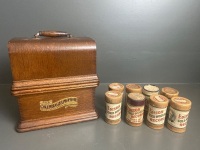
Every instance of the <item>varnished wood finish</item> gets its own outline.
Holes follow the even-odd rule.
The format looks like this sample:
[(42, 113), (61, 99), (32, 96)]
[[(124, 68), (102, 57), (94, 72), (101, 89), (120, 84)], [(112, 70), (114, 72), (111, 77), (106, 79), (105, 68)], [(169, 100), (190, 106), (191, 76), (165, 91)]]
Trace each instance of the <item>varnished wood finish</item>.
[(52, 78), (38, 79), (30, 80), (14, 81), (12, 87), (12, 91), (13, 95), (17, 96), (31, 94), (35, 94), (47, 92), (52, 92), (66, 90), (71, 90), (75, 89), (84, 88), (94, 87), (98, 86), (98, 78), (94, 73), (93, 75), (75, 76), (66, 77), (58, 78)]
[(88, 38), (75, 38), (59, 37), (54, 38), (37, 38), (29, 39), (19, 38), (13, 39), (9, 42), (8, 46), (10, 59), (10, 63), (12, 72), (13, 80), (15, 81), (39, 79), (50, 78), (54, 78), (72, 76), (96, 74), (96, 44), (92, 39)]
[[(8, 46), (12, 73), (13, 77), (12, 94), (17, 97), (20, 114), (20, 119), (17, 131), (21, 132), (39, 129), (49, 127), (97, 119), (98, 115), (95, 109), (94, 103), (95, 87), (97, 87), (99, 82), (96, 72), (96, 46), (95, 41), (89, 38), (56, 37), (52, 38), (47, 38), (32, 38), (34, 39), (17, 38), (10, 40)], [(76, 97), (78, 100), (78, 105), (75, 107), (63, 107), (49, 111), (41, 111), (40, 106), (40, 101), (48, 101), (52, 100), (53, 103), (69, 97)]]
[[(80, 89), (63, 91), (59, 92), (54, 92), (38, 94), (34, 94), (21, 96), (18, 99), (19, 108), (20, 114), (20, 121), (17, 130), (20, 132), (38, 129), (45, 127), (49, 127), (56, 126), (64, 124), (68, 124), (72, 123), (85, 121), (90, 120), (97, 119), (98, 116), (94, 105), (94, 88), (86, 88), (84, 89)], [(74, 108), (67, 107), (67, 108), (63, 107), (52, 111), (40, 111), (40, 105), (39, 107), (40, 101), (46, 101), (51, 100), (55, 102), (61, 99), (69, 97), (73, 97), (71, 96), (79, 98), (78, 99), (78, 106)]]
[(69, 116), (58, 116), (54, 118), (43, 119), (41, 120), (23, 121), (19, 122), (19, 123), (16, 129), (19, 132), (25, 132), (35, 130), (51, 127), (59, 126), (62, 125), (75, 123), (87, 121), (97, 119), (98, 117), (97, 113), (93, 111), (91, 112), (85, 112), (82, 114), (76, 114)]

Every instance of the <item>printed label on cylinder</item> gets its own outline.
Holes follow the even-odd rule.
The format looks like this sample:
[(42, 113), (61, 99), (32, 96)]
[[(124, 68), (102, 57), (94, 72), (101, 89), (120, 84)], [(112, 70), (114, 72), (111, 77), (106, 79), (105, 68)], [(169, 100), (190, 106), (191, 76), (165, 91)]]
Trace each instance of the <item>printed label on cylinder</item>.
[(106, 103), (106, 114), (105, 114), (107, 119), (114, 120), (120, 119), (121, 117), (121, 103), (117, 104), (114, 104)]
[(127, 109), (126, 118), (129, 122), (136, 123), (141, 123), (143, 120), (144, 106), (132, 106), (128, 104), (127, 105)]
[(157, 108), (150, 105), (149, 104), (149, 109), (148, 113), (147, 120), (153, 124), (159, 125), (164, 123), (165, 119), (166, 112), (167, 108)]
[(169, 112), (168, 123), (172, 126), (173, 126), (177, 128), (185, 128), (187, 124), (189, 113), (189, 111), (180, 111), (176, 110), (171, 107), (169, 108)]

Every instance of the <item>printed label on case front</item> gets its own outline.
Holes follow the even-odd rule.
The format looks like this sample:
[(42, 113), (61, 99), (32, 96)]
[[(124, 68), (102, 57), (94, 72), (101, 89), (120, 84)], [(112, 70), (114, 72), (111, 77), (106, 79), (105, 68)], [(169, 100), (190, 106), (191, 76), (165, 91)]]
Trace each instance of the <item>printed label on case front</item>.
[(69, 98), (65, 98), (53, 103), (52, 100), (46, 101), (40, 101), (40, 110), (43, 111), (50, 111), (58, 109), (62, 107), (66, 107), (64, 108), (71, 107), (77, 107), (78, 105), (78, 98), (76, 97), (67, 97)]
[(114, 104), (106, 103), (106, 114), (105, 114), (107, 119), (113, 120), (117, 120), (121, 118), (121, 103), (117, 104)]
[(141, 123), (143, 120), (144, 106), (132, 106), (128, 104), (127, 105), (127, 109), (126, 118), (129, 122), (136, 123)]
[(165, 108), (157, 108), (150, 105), (149, 106), (148, 114), (147, 116), (147, 120), (153, 124), (160, 125), (164, 123), (165, 119), (165, 118), (167, 107)]
[(169, 112), (168, 123), (172, 126), (178, 128), (185, 128), (187, 124), (189, 113), (189, 111), (182, 111), (176, 110), (171, 107), (169, 108)]

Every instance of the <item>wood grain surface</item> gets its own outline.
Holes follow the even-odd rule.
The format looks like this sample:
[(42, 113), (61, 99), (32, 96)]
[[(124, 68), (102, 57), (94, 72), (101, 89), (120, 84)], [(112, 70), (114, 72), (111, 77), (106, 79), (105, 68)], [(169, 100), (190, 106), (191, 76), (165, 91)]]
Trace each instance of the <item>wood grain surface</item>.
[[(20, 120), (16, 131), (22, 132), (49, 127), (97, 119), (98, 115), (95, 108), (94, 99), (95, 87), (98, 87), (99, 81), (96, 72), (96, 46), (95, 41), (89, 38), (55, 37), (51, 38), (48, 37), (44, 38), (34, 38), (30, 39), (20, 38), (16, 38), (9, 41), (8, 46), (11, 68), (13, 77), (12, 94), (18, 98), (18, 103), (20, 116)], [(53, 104), (72, 97), (75, 97), (76, 101), (76, 105), (70, 107), (58, 104), (54, 109), (44, 110), (41, 109), (41, 103), (49, 103)]]

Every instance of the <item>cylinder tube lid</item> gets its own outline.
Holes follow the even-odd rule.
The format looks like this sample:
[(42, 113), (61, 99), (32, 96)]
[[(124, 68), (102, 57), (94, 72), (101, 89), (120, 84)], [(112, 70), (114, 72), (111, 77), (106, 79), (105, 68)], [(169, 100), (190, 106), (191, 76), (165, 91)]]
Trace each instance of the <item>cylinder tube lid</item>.
[(107, 91), (105, 94), (105, 98), (106, 102), (113, 104), (118, 103), (119, 103), (123, 100), (122, 99), (123, 94), (121, 92), (112, 90), (113, 91)]
[(154, 85), (148, 84), (149, 85), (145, 85), (143, 88), (143, 93), (146, 95), (158, 94), (159, 92), (159, 88), (158, 87)]
[(155, 107), (159, 108), (163, 108), (167, 107), (169, 102), (168, 98), (162, 95), (151, 95), (150, 98), (149, 104), (150, 104)]
[(124, 85), (120, 83), (113, 83), (109, 84), (108, 88), (109, 86), (109, 90), (114, 90), (122, 92), (124, 91)]
[(192, 102), (188, 99), (183, 97), (172, 97), (171, 101), (170, 102), (170, 106), (174, 108), (175, 109), (179, 110), (186, 111), (191, 109)]
[(163, 94), (164, 95), (169, 98), (171, 98), (179, 95), (179, 91), (173, 88), (169, 87), (164, 87), (164, 89), (163, 87), (161, 91)]
[(136, 84), (132, 84), (134, 83), (130, 84), (127, 84), (126, 87), (126, 92), (129, 93), (142, 93), (142, 87), (140, 85)]
[(143, 94), (139, 93), (129, 93), (128, 96), (127, 103), (128, 103), (135, 106), (143, 106), (145, 103), (145, 96)]

